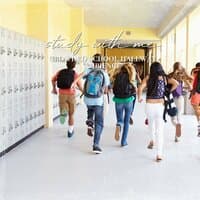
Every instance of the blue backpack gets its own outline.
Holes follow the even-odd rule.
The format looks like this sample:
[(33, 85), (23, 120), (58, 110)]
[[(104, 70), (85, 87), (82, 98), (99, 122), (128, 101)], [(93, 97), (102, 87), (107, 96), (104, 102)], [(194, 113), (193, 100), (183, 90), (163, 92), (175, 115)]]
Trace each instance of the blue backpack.
[(103, 94), (103, 90), (105, 79), (104, 81), (104, 76), (103, 72), (99, 69), (94, 69), (88, 73), (84, 78), (86, 79), (84, 86), (84, 94), (86, 97), (93, 98), (98, 98), (102, 96)]

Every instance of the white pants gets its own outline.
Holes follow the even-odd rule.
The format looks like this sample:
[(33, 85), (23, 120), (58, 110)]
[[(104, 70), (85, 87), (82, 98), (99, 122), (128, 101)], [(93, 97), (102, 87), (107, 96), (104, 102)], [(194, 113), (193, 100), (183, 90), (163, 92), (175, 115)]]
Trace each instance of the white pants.
[(163, 117), (164, 105), (161, 103), (146, 103), (146, 113), (148, 120), (150, 136), (151, 140), (156, 144), (157, 150), (157, 154), (158, 156), (162, 156), (163, 154), (163, 132), (164, 122)]
[(172, 124), (175, 126), (177, 125), (175, 124), (181, 124), (181, 115), (183, 114), (184, 108), (184, 97), (182, 96), (177, 97), (179, 98), (174, 98), (174, 101), (178, 111), (176, 116), (175, 117), (171, 117)]

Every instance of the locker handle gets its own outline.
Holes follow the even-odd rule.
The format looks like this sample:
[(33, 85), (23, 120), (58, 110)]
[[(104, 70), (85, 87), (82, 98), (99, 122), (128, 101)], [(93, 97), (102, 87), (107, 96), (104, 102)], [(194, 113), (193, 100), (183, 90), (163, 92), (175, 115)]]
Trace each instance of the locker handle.
[(16, 87), (15, 88), (14, 93), (16, 93), (19, 89)]
[(23, 87), (20, 87), (20, 92), (21, 92), (25, 89)]
[(27, 123), (28, 123), (29, 119), (27, 115), (25, 120), (26, 122)]
[(11, 86), (8, 90), (8, 94), (12, 93), (12, 89)]
[(18, 128), (19, 126), (19, 124), (17, 120), (15, 123), (15, 128)]
[(27, 51), (24, 52), (24, 57), (26, 58), (28, 55)]
[(18, 53), (16, 49), (14, 49), (14, 51), (13, 55), (16, 56)]
[(29, 90), (28, 89), (28, 85), (26, 83), (25, 85), (25, 91)]
[(37, 113), (35, 111), (34, 115), (34, 119), (38, 118), (37, 117)]
[(33, 87), (33, 85), (31, 83), (29, 86), (30, 91)]
[(5, 50), (3, 46), (1, 46), (0, 49), (0, 53), (1, 55), (5, 53)]
[(6, 94), (6, 89), (3, 90), (3, 95)]
[(1, 95), (4, 95), (5, 94), (5, 90), (3, 88), (1, 91)]
[(38, 116), (40, 116), (41, 115), (41, 111), (38, 111)]
[(21, 118), (20, 125), (22, 126), (24, 124), (24, 120), (22, 119)]
[(34, 51), (33, 58), (34, 60), (37, 56), (35, 52)]
[(7, 51), (7, 55), (9, 56), (12, 52), (10, 48), (8, 48)]
[(42, 81), (41, 86), (44, 87), (44, 83)]
[(32, 56), (32, 52), (29, 52), (29, 58), (33, 57)]
[(2, 135), (5, 135), (6, 131), (6, 129), (7, 128), (3, 127)]
[(31, 121), (33, 119), (33, 115), (31, 113), (30, 118)]
[(40, 83), (38, 81), (37, 87), (40, 88)]
[(19, 57), (22, 57), (23, 55), (23, 53), (21, 49), (19, 52)]
[(9, 126), (9, 131), (10, 133), (13, 129), (13, 127), (11, 123)]

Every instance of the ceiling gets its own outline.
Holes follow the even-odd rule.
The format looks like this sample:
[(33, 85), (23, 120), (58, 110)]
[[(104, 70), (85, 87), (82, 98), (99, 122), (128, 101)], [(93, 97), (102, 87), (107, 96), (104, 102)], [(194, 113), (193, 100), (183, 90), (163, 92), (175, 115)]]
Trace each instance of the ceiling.
[(85, 21), (85, 25), (110, 26), (135, 27), (158, 28), (164, 19), (168, 14), (172, 8), (177, 7), (181, 4), (185, 3), (185, 0), (130, 0), (65, 0), (66, 3), (73, 7), (83, 7), (84, 9)]

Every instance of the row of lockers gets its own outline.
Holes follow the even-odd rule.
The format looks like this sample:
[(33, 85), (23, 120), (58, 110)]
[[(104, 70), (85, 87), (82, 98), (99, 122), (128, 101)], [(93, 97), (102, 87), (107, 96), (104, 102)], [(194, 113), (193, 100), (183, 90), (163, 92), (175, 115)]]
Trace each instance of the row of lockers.
[(44, 125), (45, 121), (45, 51), (45, 43), (18, 33), (2, 28), (0, 28), (0, 152), (1, 152)]

